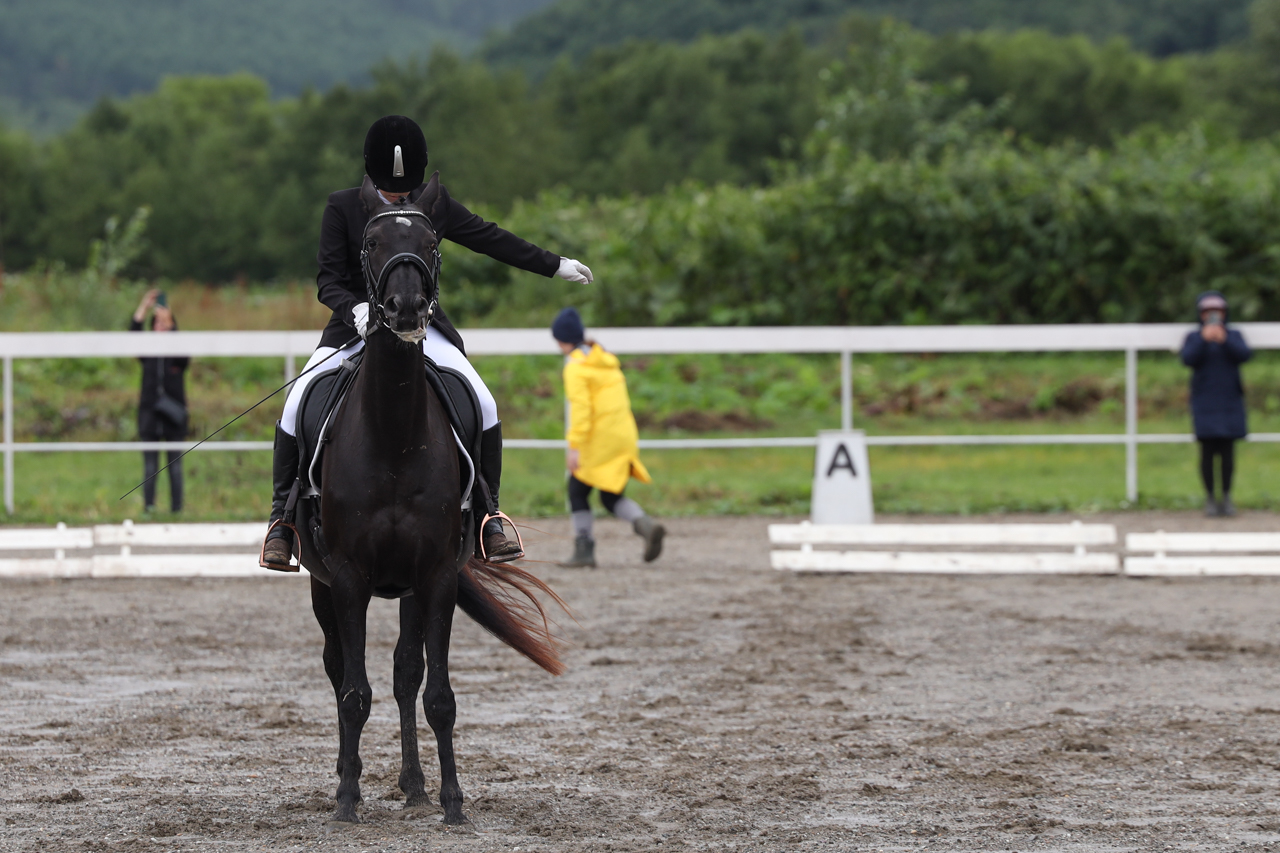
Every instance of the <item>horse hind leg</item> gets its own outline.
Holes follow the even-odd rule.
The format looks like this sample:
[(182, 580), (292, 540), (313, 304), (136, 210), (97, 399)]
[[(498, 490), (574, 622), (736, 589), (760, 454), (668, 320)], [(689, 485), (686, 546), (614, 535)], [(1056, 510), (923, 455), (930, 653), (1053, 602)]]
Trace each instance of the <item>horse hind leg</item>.
[(398, 786), (405, 795), (405, 808), (430, 805), (430, 799), (425, 790), (425, 779), (420, 762), (417, 730), (416, 699), (425, 674), (423, 624), (419, 603), (411, 597), (400, 598), (400, 633), (394, 655), (394, 695), (399, 708), (401, 727), (402, 763)]
[(438, 572), (431, 590), (423, 590), (416, 593), (426, 621), (427, 683), (423, 698), (426, 719), (436, 736), (441, 773), (440, 803), (444, 813), (444, 823), (450, 825), (467, 823), (462, 811), (463, 796), (458, 782), (453, 747), (453, 730), (456, 717), (456, 701), (449, 682), (448, 659), (452, 618), (457, 598), (457, 573), (450, 570)]

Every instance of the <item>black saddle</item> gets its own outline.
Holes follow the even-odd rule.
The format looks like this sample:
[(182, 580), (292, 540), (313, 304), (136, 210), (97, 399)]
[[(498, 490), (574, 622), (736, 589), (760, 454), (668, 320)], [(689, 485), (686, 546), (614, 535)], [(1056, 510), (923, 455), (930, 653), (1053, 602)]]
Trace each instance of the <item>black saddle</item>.
[[(299, 479), (301, 496), (316, 495), (320, 491), (321, 460), (335, 413), (345, 397), (361, 363), (363, 352), (340, 361), (339, 366), (317, 374), (308, 385), (301, 400), (296, 431), (299, 450)], [(478, 398), (466, 377), (459, 371), (438, 365), (424, 355), (427, 379), (436, 394), (459, 440), (461, 489), (483, 505), (487, 490), (482, 487), (472, 487), (473, 480), (479, 480), (478, 462), (482, 428), (482, 417)]]

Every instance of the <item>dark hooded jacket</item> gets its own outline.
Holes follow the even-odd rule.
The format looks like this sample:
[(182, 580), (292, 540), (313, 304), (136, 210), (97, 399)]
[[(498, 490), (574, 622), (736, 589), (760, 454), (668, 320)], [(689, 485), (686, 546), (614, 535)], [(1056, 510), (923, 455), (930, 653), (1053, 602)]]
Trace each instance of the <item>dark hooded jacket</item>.
[[(1227, 326), (1227, 337), (1224, 343), (1212, 343), (1204, 340), (1199, 329), (1187, 335), (1180, 353), (1183, 363), (1193, 370), (1190, 383), (1190, 400), (1195, 436), (1199, 439), (1240, 439), (1248, 435), (1244, 395), (1239, 365), (1250, 359), (1253, 354), (1240, 332)], [(1202, 296), (1220, 294), (1211, 292)]]
[[(159, 388), (162, 380), (165, 394), (185, 406), (185, 373), (189, 366), (190, 359), (186, 357), (139, 357), (142, 368), (141, 387), (139, 406), (140, 411), (152, 411), (159, 396)], [(143, 331), (143, 324), (130, 318), (129, 331)], [(177, 330), (177, 322), (175, 317), (173, 329)]]

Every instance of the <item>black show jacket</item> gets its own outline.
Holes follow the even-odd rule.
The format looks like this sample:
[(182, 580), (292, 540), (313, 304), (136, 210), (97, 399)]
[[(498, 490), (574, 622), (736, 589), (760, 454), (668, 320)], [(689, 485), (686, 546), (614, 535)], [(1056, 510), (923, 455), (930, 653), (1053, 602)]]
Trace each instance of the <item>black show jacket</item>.
[[(322, 335), (320, 346), (340, 347), (355, 335), (352, 308), (367, 299), (360, 259), (362, 235), (369, 217), (360, 198), (360, 188), (352, 188), (331, 193), (322, 220), (317, 274), (318, 300), (334, 312)], [(438, 236), (517, 268), (551, 277), (559, 267), (559, 256), (526, 241), (471, 212), (449, 196), (447, 190), (441, 186), (445, 216), (432, 219)], [(440, 306), (430, 323), (463, 353), (462, 339)], [(415, 201), (426, 187), (424, 183), (409, 195)]]

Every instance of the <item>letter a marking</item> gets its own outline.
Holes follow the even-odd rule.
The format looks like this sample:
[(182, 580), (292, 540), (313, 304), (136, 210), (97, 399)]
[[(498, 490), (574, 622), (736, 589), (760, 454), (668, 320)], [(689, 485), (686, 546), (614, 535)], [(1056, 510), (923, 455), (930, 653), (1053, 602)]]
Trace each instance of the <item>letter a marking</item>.
[(839, 443), (830, 465), (826, 473), (827, 478), (832, 477), (835, 471), (842, 468), (847, 469), (854, 478), (858, 477), (855, 467), (848, 451), (844, 444)]

